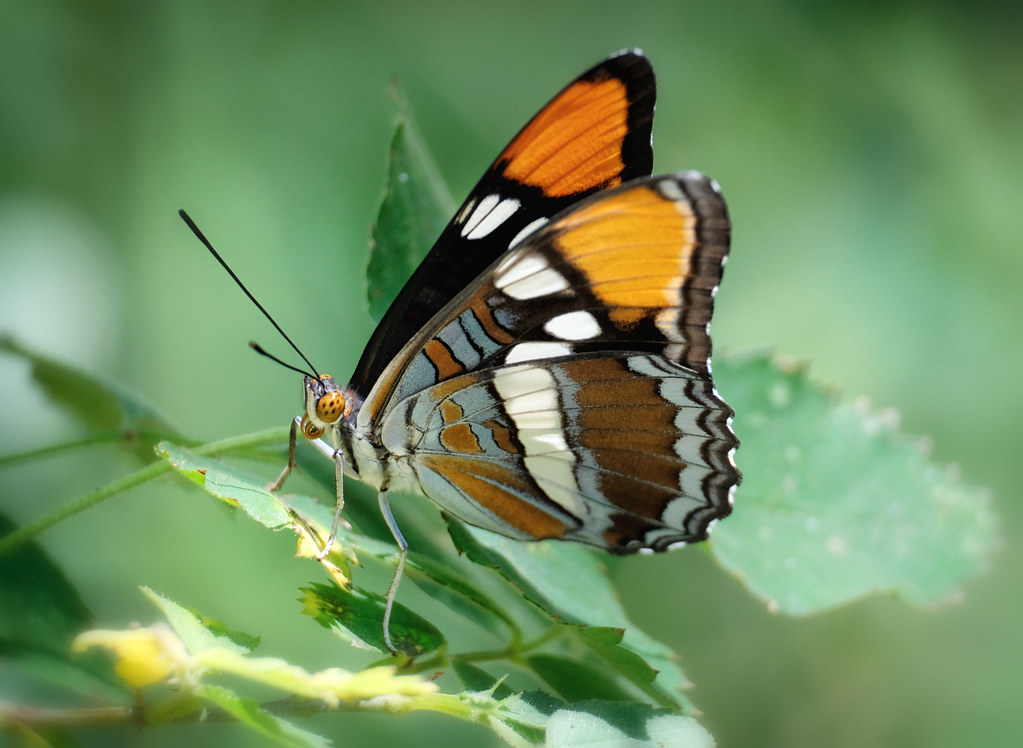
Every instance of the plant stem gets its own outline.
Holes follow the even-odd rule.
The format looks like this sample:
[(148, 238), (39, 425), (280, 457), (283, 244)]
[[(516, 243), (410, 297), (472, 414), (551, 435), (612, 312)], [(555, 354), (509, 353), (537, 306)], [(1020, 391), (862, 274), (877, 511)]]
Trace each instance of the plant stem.
[(135, 472), (74, 499), (62, 505), (45, 515), (19, 528), (0, 540), (0, 556), (8, 552), (39, 534), (53, 525), (96, 504), (170, 471), (174, 467), (168, 462), (162, 461), (153, 463)]

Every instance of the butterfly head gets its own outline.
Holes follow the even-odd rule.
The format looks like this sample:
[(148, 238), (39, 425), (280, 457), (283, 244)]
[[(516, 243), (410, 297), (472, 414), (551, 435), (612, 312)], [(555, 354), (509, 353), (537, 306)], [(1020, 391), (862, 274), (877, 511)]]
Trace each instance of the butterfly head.
[(301, 420), (301, 431), (308, 439), (319, 439), (327, 430), (342, 418), (350, 415), (352, 408), (352, 401), (330, 375), (322, 375), (317, 378), (308, 376), (304, 377), (305, 397), (305, 412)]

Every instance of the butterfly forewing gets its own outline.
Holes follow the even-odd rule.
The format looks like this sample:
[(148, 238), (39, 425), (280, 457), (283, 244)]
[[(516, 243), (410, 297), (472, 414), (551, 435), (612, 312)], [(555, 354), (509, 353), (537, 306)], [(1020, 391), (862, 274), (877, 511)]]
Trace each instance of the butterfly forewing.
[(355, 392), (366, 395), (385, 368), (419, 329), (515, 243), (559, 212), (588, 195), (650, 174), (652, 165), (651, 132), (655, 93), (654, 72), (642, 54), (626, 52), (602, 62), (569, 84), (522, 129), (484, 175), (385, 314), (365, 350), (349, 385)]
[(483, 367), (601, 351), (653, 352), (701, 374), (709, 374), (710, 339), (708, 326), (728, 249), (728, 217), (723, 200), (709, 179), (694, 172), (637, 181), (578, 203), (503, 257), (422, 329), (382, 375), (364, 405), (364, 424), (367, 428), (389, 401), (405, 398), (436, 383)]

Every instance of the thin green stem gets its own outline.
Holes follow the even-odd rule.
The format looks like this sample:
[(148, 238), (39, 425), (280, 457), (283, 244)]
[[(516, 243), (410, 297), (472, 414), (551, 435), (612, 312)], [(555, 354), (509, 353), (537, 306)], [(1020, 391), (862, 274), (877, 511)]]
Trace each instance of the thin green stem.
[(101, 502), (170, 471), (173, 467), (169, 462), (162, 461), (152, 463), (141, 469), (76, 498), (62, 505), (45, 515), (19, 528), (0, 540), (0, 555), (9, 552), (23, 543), (33, 538), (53, 525)]
[[(20, 545), (32, 539), (53, 525), (108, 499), (161, 476), (171, 471), (174, 465), (165, 460), (160, 460), (65, 503), (47, 514), (19, 528), (0, 540), (0, 555), (9, 552)], [(192, 450), (198, 455), (205, 455), (243, 450), (286, 439), (288, 435), (287, 429), (273, 429), (256, 433), (207, 443)]]
[(110, 431), (99, 432), (79, 440), (50, 445), (18, 453), (0, 456), (0, 467), (91, 446), (135, 440), (143, 440), (155, 443), (163, 439), (170, 439), (181, 443), (186, 446), (195, 446), (201, 443), (178, 435), (173, 436), (159, 433), (126, 431), (121, 429), (108, 430)]
[(530, 640), (498, 649), (476, 651), (458, 654), (455, 658), (468, 662), (476, 662), (497, 660), (520, 661), (523, 656), (565, 633), (566, 627), (558, 625), (553, 625), (542, 634)]
[(97, 707), (73, 709), (67, 708), (45, 708), (26, 706), (0, 699), (0, 725), (5, 721), (10, 723), (35, 727), (85, 727), (122, 724), (137, 720), (138, 710), (132, 707), (118, 706)]
[[(289, 699), (263, 703), (259, 708), (278, 716), (310, 716), (316, 714), (346, 712), (381, 713), (401, 715), (416, 711), (433, 711), (471, 722), (486, 722), (486, 716), (493, 707), (480, 699), (470, 703), (456, 695), (437, 693), (408, 696), (393, 695), (353, 701), (343, 701), (333, 706), (301, 699)], [(74, 708), (37, 708), (0, 699), (0, 723), (18, 724), (34, 728), (46, 727), (71, 728), (134, 724), (138, 727), (145, 727), (145, 709), (140, 706), (121, 706)], [(221, 722), (238, 722), (237, 716), (209, 704), (209, 709), (194, 709), (171, 720), (176, 723)]]
[[(465, 662), (483, 662), (503, 660), (511, 662), (521, 662), (524, 656), (537, 649), (554, 639), (566, 633), (566, 626), (553, 625), (542, 634), (528, 641), (515, 640), (504, 647), (487, 650), (482, 650), (451, 655), (444, 653), (436, 655), (427, 659), (408, 663), (400, 668), (402, 673), (411, 674), (416, 674), (444, 668), (453, 660), (459, 660)], [(386, 664), (387, 660), (383, 660), (380, 664)]]

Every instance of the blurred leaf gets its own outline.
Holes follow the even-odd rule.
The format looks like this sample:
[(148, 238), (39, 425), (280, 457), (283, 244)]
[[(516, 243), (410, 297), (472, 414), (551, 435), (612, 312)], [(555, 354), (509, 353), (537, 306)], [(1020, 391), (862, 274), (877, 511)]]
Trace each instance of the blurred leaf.
[(374, 320), (379, 320), (399, 291), (418, 266), (447, 223), (454, 210), (453, 201), (414, 125), (407, 104), (399, 94), (399, 120), (392, 139), (389, 153), (388, 180), (372, 234), (370, 257), (367, 273), (369, 310)]
[[(375, 648), (381, 652), (388, 652), (383, 637), (384, 599), (353, 588), (349, 590), (321, 584), (314, 584), (303, 589), (304, 612), (326, 628), (333, 630), (355, 646)], [(445, 640), (440, 631), (430, 623), (402, 605), (395, 603), (392, 608), (389, 629), (391, 640), (396, 649), (410, 657), (415, 657), (427, 652), (431, 652), (445, 646)]]
[(261, 641), (261, 637), (257, 635), (252, 635), (242, 631), (232, 629), (219, 620), (204, 616), (189, 607), (189, 611), (202, 626), (219, 638), (226, 638), (243, 649), (251, 652), (258, 647)]
[(197, 694), (214, 704), (244, 724), (272, 741), (283, 745), (296, 746), (307, 746), (311, 748), (326, 748), (331, 744), (329, 740), (311, 732), (299, 728), (293, 724), (261, 709), (256, 701), (241, 697), (229, 689), (206, 684), (197, 689)]
[[(72, 655), (69, 650), (73, 637), (91, 623), (92, 616), (77, 590), (57, 564), (34, 542), (27, 542), (0, 556), (0, 657), (9, 671), (14, 665), (47, 681), (91, 695), (102, 693), (112, 698), (119, 698), (125, 693), (111, 671), (109, 660), (97, 655)], [(0, 537), (8, 535), (16, 526), (4, 515), (0, 513)]]
[(693, 718), (655, 711), (642, 705), (630, 704), (609, 705), (605, 703), (598, 702), (589, 704), (575, 704), (572, 709), (561, 709), (551, 715), (547, 728), (545, 745), (549, 748), (561, 748), (599, 745), (632, 748), (671, 746), (678, 748), (711, 748), (716, 744), (710, 734)]
[[(36, 542), (28, 542), (0, 556), (0, 640), (61, 651), (66, 649), (74, 635), (90, 623), (92, 616), (77, 590), (64, 573)], [(0, 513), (0, 538), (7, 535), (17, 527), (4, 515)]]
[(160, 414), (140, 397), (119, 385), (92, 374), (88, 374), (24, 347), (8, 335), (0, 335), (0, 349), (30, 362), (32, 377), (41, 388), (50, 402), (67, 411), (81, 423), (93, 429), (121, 431), (126, 443), (132, 446), (140, 457), (146, 461), (151, 460), (153, 445), (162, 438), (179, 436), (177, 430)]
[(950, 597), (965, 580), (985, 568), (996, 539), (995, 519), (984, 492), (964, 485), (952, 471), (931, 464), (920, 441), (900, 434), (890, 413), (872, 411), (864, 405), (843, 403), (811, 382), (803, 368), (783, 369), (765, 356), (719, 361), (714, 370), (736, 413), (736, 427), (742, 442), (737, 458), (745, 476), (736, 496), (736, 512), (715, 528), (712, 545), (717, 559), (774, 608), (796, 615), (829, 609), (872, 593), (891, 591), (910, 602), (926, 605)]
[(190, 691), (179, 691), (166, 698), (147, 704), (144, 708), (144, 720), (146, 725), (157, 726), (169, 724), (179, 721), (201, 719), (207, 707), (203, 700)]

